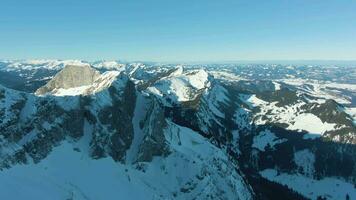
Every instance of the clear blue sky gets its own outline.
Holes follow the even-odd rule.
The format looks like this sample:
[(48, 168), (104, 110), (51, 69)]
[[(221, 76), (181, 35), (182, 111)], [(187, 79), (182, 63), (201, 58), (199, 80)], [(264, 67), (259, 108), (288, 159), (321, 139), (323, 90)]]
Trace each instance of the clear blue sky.
[(30, 59), (48, 58), (93, 60), (102, 59), (115, 59), (157, 61), (220, 61), (243, 60), (286, 60), (311, 59), (356, 60), (356, 0), (296, 0), (292, 1), (216, 0), (87, 0), (0, 0), (0, 58), (7, 59)]

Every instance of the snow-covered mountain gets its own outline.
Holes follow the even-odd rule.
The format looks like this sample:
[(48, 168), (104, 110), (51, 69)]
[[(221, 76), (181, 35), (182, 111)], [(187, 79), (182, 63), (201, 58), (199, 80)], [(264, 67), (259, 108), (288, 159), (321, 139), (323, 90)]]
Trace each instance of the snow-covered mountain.
[[(91, 63), (80, 61), (5, 61), (0, 64), (0, 73), (24, 78), (11, 82), (1, 76), (0, 95), (0, 199), (111, 199), (116, 196), (122, 199), (315, 199), (319, 198), (336, 199), (356, 198), (356, 125), (354, 97), (356, 86), (348, 82), (336, 82), (325, 78), (313, 79), (301, 75), (297, 66), (255, 66), (254, 72), (244, 73), (250, 66), (239, 66), (221, 65), (205, 66), (189, 65), (185, 66), (149, 65), (142, 63), (123, 63), (103, 61)], [(269, 68), (269, 73), (280, 71), (278, 77), (260, 76), (253, 75), (265, 70)], [(29, 82), (26, 88), (23, 80), (43, 79), (40, 85)], [(346, 76), (352, 80), (352, 71)], [(40, 70), (48, 70), (41, 75)]]

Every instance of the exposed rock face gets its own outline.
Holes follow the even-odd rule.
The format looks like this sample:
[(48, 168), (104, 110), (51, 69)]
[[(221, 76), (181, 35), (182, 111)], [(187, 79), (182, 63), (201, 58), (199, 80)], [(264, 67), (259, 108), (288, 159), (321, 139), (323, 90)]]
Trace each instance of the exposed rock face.
[[(92, 155), (95, 158), (102, 158), (106, 154), (110, 155), (114, 160), (118, 161), (122, 161), (125, 156), (125, 152), (130, 146), (132, 142), (133, 136), (133, 127), (131, 122), (132, 120), (136, 99), (135, 90), (134, 84), (126, 78), (122, 77), (126, 81), (126, 85), (122, 88), (116, 88), (112, 86), (108, 88), (109, 92), (109, 96), (112, 102), (112, 105), (106, 106), (101, 109), (100, 110), (97, 115), (97, 123), (93, 123), (94, 129), (95, 129), (91, 143), (92, 148), (93, 146)], [(95, 97), (91, 97), (91, 101), (95, 103)], [(122, 91), (122, 95), (119, 96), (120, 92), (119, 89), (123, 90)], [(95, 112), (93, 115), (96, 116)]]
[[(57, 74), (53, 80), (38, 90), (38, 93), (45, 94), (59, 88), (65, 88), (76, 87), (89, 84), (99, 90), (86, 95), (65, 97), (48, 95), (49, 96), (37, 96), (0, 87), (0, 168), (7, 168), (14, 164), (21, 163), (28, 163), (30, 159), (36, 163), (50, 154), (51, 150), (67, 138), (75, 141), (80, 140), (85, 134), (90, 144), (89, 153), (94, 158), (100, 158), (109, 156), (118, 161), (123, 159), (126, 150), (131, 144), (133, 132), (131, 122), (136, 98), (134, 85), (125, 74), (113, 73), (107, 73), (102, 75), (94, 69), (88, 66), (67, 66), (61, 72)], [(18, 146), (12, 151), (3, 150), (13, 146)]]
[(164, 131), (167, 127), (167, 123), (164, 115), (164, 111), (158, 104), (158, 103), (153, 101), (144, 121), (144, 127), (143, 132), (145, 133), (145, 137), (142, 144), (140, 146), (138, 157), (138, 161), (143, 162), (148, 162), (152, 160), (154, 156), (165, 156), (169, 154), (169, 147), (166, 143), (165, 137), (164, 135)]
[(44, 86), (38, 89), (36, 92), (37, 95), (43, 95), (56, 89), (60, 88), (65, 89), (72, 88), (89, 85), (93, 84), (96, 79), (100, 76), (99, 72), (88, 65), (67, 65), (64, 69), (59, 72), (55, 77)]
[[(147, 187), (146, 191), (155, 190), (147, 194), (157, 194), (162, 199), (172, 198), (181, 199), (217, 199), (220, 195), (222, 199), (252, 199), (252, 191), (243, 181), (241, 174), (235, 170), (236, 166), (230, 161), (227, 156), (197, 133), (189, 129), (175, 125), (165, 115), (164, 106), (153, 96), (148, 96), (144, 102), (148, 109), (137, 122), (142, 135), (136, 134), (133, 125), (133, 117), (141, 111), (135, 112), (138, 92), (135, 85), (125, 73), (108, 73), (100, 74), (88, 67), (67, 67), (45, 86), (39, 89), (37, 94), (55, 94), (57, 88), (64, 88), (79, 87), (85, 84), (89, 84), (88, 90), (81, 95), (69, 96), (52, 95), (40, 96), (0, 88), (0, 114), (7, 120), (0, 120), (0, 170), (11, 170), (13, 166), (20, 164), (37, 166), (69, 142), (73, 146), (71, 151), (99, 163), (106, 159), (115, 161), (115, 170), (125, 167), (126, 173), (132, 173), (127, 177), (135, 182), (148, 175), (147, 184), (137, 187)], [(163, 188), (160, 184), (167, 185), (166, 180), (178, 180), (167, 189), (159, 191), (153, 188)], [(135, 148), (131, 164), (125, 163), (129, 148)], [(162, 182), (153, 180), (151, 174), (157, 174), (157, 166), (162, 172)], [(188, 174), (182, 175), (175, 172), (187, 167), (191, 170)], [(218, 169), (219, 173), (215, 174), (215, 169), (221, 165), (226, 166), (224, 170)], [(86, 74), (88, 77), (76, 79), (78, 74)], [(204, 149), (192, 148), (192, 144), (199, 145)], [(135, 136), (139, 139), (137, 143), (132, 143)], [(220, 183), (216, 188), (216, 181)], [(3, 97), (7, 101), (1, 101)], [(160, 161), (154, 158), (162, 158)], [(101, 184), (109, 184), (105, 182)]]

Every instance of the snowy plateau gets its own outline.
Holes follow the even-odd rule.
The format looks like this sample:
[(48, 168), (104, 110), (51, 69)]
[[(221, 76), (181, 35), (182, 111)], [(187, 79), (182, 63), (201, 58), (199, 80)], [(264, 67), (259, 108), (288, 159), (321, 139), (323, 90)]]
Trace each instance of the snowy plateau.
[(230, 64), (191, 64), (129, 63), (117, 61), (105, 61), (89, 62), (77, 60), (1, 60), (0, 65), (0, 199), (56, 199), (60, 200), (117, 199), (229, 199), (243, 200), (310, 199), (350, 200), (356, 199), (356, 66), (316, 65)]

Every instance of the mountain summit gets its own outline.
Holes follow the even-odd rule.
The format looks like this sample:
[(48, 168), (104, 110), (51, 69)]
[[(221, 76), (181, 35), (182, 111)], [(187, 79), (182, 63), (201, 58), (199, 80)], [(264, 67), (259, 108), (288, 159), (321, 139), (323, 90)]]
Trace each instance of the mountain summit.
[(52, 93), (59, 89), (64, 89), (75, 88), (79, 87), (86, 86), (93, 84), (96, 79), (100, 76), (100, 72), (96, 70), (89, 65), (67, 65), (51, 80), (44, 86), (38, 89), (35, 93), (35, 94), (39, 95), (43, 95), (47, 93)]

